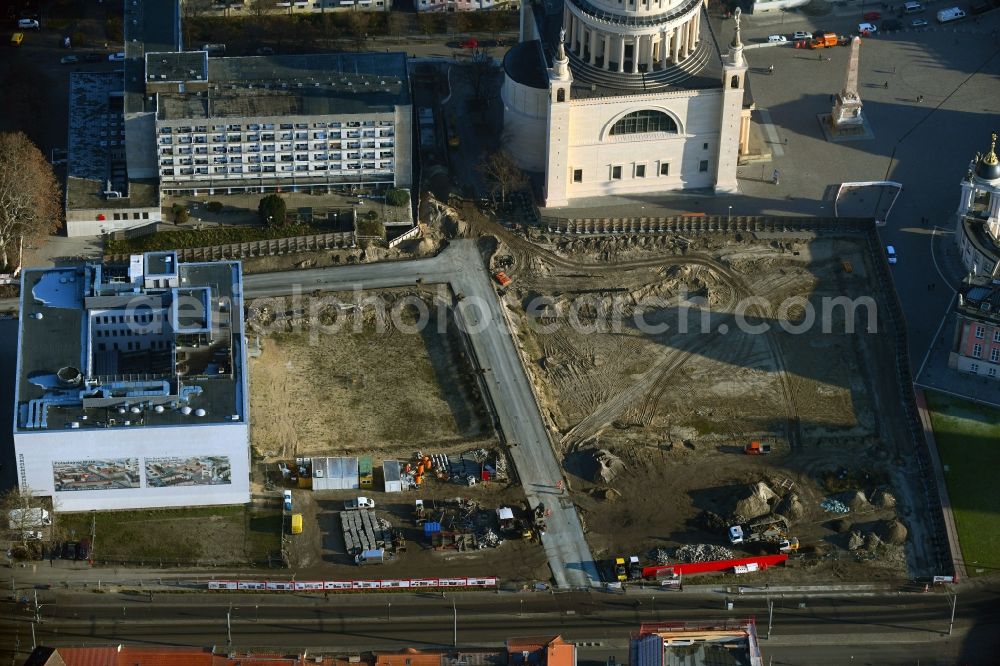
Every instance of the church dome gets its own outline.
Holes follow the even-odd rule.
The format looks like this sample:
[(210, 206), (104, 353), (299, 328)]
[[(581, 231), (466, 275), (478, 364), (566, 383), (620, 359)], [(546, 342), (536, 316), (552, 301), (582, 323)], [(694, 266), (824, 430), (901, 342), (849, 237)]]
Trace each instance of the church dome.
[(1000, 163), (996, 154), (996, 145), (997, 133), (992, 133), (990, 150), (985, 154), (980, 157), (976, 165), (975, 173), (980, 178), (989, 181), (1000, 180)]

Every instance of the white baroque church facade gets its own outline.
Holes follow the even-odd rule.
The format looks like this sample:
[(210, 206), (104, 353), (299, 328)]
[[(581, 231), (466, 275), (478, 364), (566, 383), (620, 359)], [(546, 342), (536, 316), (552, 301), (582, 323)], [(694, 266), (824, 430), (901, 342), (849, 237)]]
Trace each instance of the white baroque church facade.
[(737, 161), (747, 150), (752, 102), (748, 89), (737, 15), (735, 35), (726, 53), (722, 54), (710, 28), (703, 0), (545, 0), (521, 5), (521, 40), (505, 55), (502, 97), (504, 105), (503, 146), (525, 170), (544, 173), (544, 206), (568, 206), (574, 199), (695, 189), (727, 193), (737, 190)]

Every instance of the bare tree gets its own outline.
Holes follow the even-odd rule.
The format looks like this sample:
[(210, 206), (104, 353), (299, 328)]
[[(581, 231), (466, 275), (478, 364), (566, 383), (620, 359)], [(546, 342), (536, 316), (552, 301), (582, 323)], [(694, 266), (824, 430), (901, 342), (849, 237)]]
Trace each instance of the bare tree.
[(369, 22), (370, 18), (367, 11), (354, 11), (349, 13), (346, 19), (347, 30), (354, 42), (356, 50), (360, 51), (368, 36)]
[(483, 163), (478, 166), (478, 170), (491, 185), (494, 192), (500, 192), (501, 202), (505, 202), (508, 194), (524, 187), (527, 183), (527, 178), (518, 166), (511, 155), (501, 148), (488, 156)]
[(387, 22), (387, 34), (393, 37), (400, 37), (406, 32), (407, 24), (407, 17), (400, 12), (393, 12), (388, 15)]
[(23, 132), (10, 133), (0, 133), (0, 270), (14, 267), (15, 256), (24, 242), (55, 232), (60, 227), (62, 214), (60, 190), (50, 165), (39, 150)]
[(213, 8), (213, 4), (212, 0), (183, 0), (182, 7), (183, 15), (185, 19), (197, 19)]
[(251, 16), (259, 19), (266, 15), (273, 13), (277, 8), (277, 0), (251, 0), (248, 6), (248, 10)]
[(43, 514), (30, 490), (21, 491), (17, 486), (6, 491), (0, 498), (0, 520), (3, 524), (3, 528), (9, 530), (10, 540), (19, 542), (26, 545), (43, 526), (41, 518)]
[(493, 95), (492, 85), (495, 78), (496, 69), (492, 59), (484, 49), (476, 48), (472, 53), (469, 63), (463, 66), (463, 72), (471, 90), (470, 106), (478, 110), (482, 110), (486, 106)]

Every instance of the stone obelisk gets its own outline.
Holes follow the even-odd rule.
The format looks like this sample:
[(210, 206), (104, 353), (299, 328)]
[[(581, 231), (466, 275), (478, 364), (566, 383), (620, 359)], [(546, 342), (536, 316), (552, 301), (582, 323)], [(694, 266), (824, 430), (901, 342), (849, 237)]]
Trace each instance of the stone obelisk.
[(852, 39), (844, 86), (837, 95), (830, 117), (830, 122), (834, 131), (840, 131), (857, 128), (864, 125), (864, 119), (862, 113), (862, 104), (858, 90), (858, 74), (861, 38), (856, 36)]

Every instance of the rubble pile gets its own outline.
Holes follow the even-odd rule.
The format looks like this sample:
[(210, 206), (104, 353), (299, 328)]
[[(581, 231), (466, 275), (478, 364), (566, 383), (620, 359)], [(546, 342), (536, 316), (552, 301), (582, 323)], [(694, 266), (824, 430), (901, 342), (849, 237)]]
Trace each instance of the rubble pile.
[(497, 547), (502, 543), (502, 539), (491, 528), (487, 528), (485, 531), (477, 535), (477, 548), (480, 549)]
[(889, 544), (896, 545), (902, 545), (906, 540), (908, 533), (907, 529), (903, 523), (897, 519), (886, 521), (880, 522), (876, 527), (876, 532), (883, 541)]
[(845, 498), (847, 504), (852, 511), (863, 511), (871, 507), (864, 492), (858, 491), (848, 492)]
[(777, 513), (786, 516), (792, 521), (796, 521), (801, 520), (804, 514), (804, 508), (797, 494), (795, 493), (788, 493), (779, 504), (777, 508)]
[(821, 508), (825, 511), (830, 513), (845, 514), (850, 512), (850, 507), (839, 501), (831, 498), (827, 498), (820, 503)]
[(855, 530), (850, 533), (848, 541), (848, 550), (855, 551), (861, 549), (865, 541), (864, 536), (859, 530)]
[(894, 508), (896, 504), (896, 498), (888, 491), (883, 488), (876, 491), (871, 500), (873, 505), (879, 508)]
[(725, 547), (707, 544), (689, 544), (680, 547), (675, 550), (674, 556), (677, 561), (685, 563), (705, 562), (716, 560), (734, 559), (735, 555), (732, 551)]
[(594, 460), (596, 464), (596, 468), (592, 481), (597, 482), (610, 483), (625, 467), (621, 459), (606, 449), (600, 449), (594, 453)]
[(649, 559), (653, 561), (658, 565), (663, 565), (668, 564), (671, 560), (669, 553), (666, 549), (656, 548), (649, 552)]
[(778, 498), (776, 494), (764, 481), (749, 486), (747, 494), (741, 499), (736, 502), (734, 514), (734, 522), (745, 522), (751, 519), (768, 514), (771, 510), (770, 502)]

